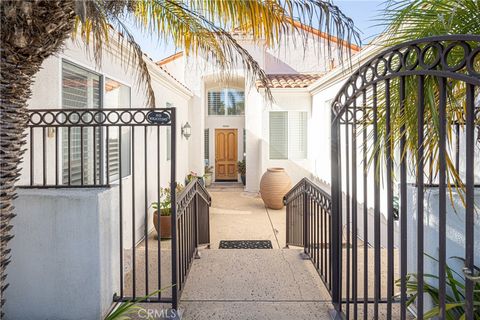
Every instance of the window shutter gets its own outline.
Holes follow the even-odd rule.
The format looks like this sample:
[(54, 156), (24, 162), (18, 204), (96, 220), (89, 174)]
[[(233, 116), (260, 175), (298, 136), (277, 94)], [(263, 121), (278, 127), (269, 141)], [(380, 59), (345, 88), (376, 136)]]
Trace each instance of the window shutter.
[(289, 127), (288, 134), (289, 132), (288, 141), (289, 139), (288, 154), (290, 159), (307, 159), (307, 112), (290, 112), (289, 117)]
[(205, 129), (204, 132), (204, 150), (205, 164), (208, 165), (209, 165), (210, 161), (209, 150), (209, 129)]
[[(100, 108), (100, 94), (101, 90), (100, 85), (100, 76), (65, 62), (62, 63), (62, 107), (66, 109), (87, 108)], [(83, 147), (83, 159), (84, 167), (83, 176), (85, 183), (92, 183), (89, 179), (93, 180), (93, 166), (87, 165), (93, 151), (93, 143), (90, 138), (93, 133), (91, 128), (87, 128), (83, 130), (83, 146), (82, 139), (81, 128), (70, 128), (70, 154), (69, 156), (68, 143), (69, 138), (67, 128), (62, 129), (63, 172), (62, 175), (64, 184), (70, 183), (72, 185), (80, 184), (82, 180), (81, 173), (81, 151)], [(69, 159), (70, 161), (70, 173), (71, 175), (69, 179)]]
[(211, 115), (224, 115), (225, 113), (225, 107), (223, 99), (223, 95), (221, 91), (212, 91), (208, 92), (208, 114)]
[(287, 112), (269, 112), (269, 140), (270, 144), (269, 149), (270, 155), (270, 159), (288, 159), (288, 121)]

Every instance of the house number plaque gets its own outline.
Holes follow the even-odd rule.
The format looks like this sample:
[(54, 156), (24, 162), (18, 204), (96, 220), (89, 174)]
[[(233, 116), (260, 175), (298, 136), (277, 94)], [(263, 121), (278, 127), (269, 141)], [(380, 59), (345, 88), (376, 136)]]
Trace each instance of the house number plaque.
[(150, 111), (147, 115), (147, 119), (149, 123), (161, 125), (166, 125), (170, 123), (170, 114), (164, 111), (159, 112), (157, 111)]

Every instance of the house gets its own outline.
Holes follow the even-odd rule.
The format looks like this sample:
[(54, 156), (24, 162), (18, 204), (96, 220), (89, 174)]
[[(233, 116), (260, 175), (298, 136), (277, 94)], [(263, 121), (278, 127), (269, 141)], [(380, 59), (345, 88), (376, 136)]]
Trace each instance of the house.
[[(158, 199), (159, 189), (181, 181), (191, 171), (203, 173), (205, 166), (213, 166), (215, 181), (238, 181), (237, 162), (245, 158), (247, 170), (246, 192), (258, 192), (261, 176), (268, 167), (284, 167), (294, 183), (305, 177), (313, 178), (328, 188), (339, 178), (331, 176), (330, 138), (332, 101), (356, 68), (368, 61), (384, 48), (375, 43), (363, 49), (351, 45), (352, 60), (350, 66), (325, 58), (325, 34), (297, 24), (311, 35), (306, 44), (296, 44), (287, 34), (277, 48), (268, 48), (262, 41), (254, 42), (247, 34), (233, 33), (237, 41), (256, 59), (267, 74), (273, 101), (269, 101), (261, 84), (250, 79), (239, 63), (227, 76), (202, 56), (190, 57), (177, 53), (159, 62), (144, 58), (150, 72), (157, 99), (155, 107), (169, 109), (168, 121), (158, 126), (147, 125), (148, 112), (144, 88), (136, 79), (134, 65), (122, 64), (119, 55), (123, 48), (118, 41), (105, 50), (101, 67), (95, 64), (92, 53), (81, 44), (69, 41), (61, 54), (47, 59), (37, 76), (29, 106), (32, 116), (30, 121), (44, 124), (29, 126), (25, 159), (19, 184), (29, 187), (20, 189), (16, 205), (15, 237), (12, 241), (13, 257), (9, 271), (10, 287), (7, 294), (7, 311), (22, 318), (68, 318), (72, 313), (94, 319), (104, 315), (110, 306), (115, 293), (123, 297), (124, 274), (135, 280), (135, 249), (153, 230), (151, 203)], [(414, 199), (419, 198), (416, 186), (409, 185), (408, 224), (424, 226), (425, 251), (420, 252), (416, 246), (408, 247), (408, 271), (415, 271), (418, 253), (437, 253), (438, 226), (435, 219), (438, 192), (428, 187), (424, 213), (427, 221), (418, 222)], [(387, 190), (382, 186), (376, 195), (380, 200), (377, 217), (367, 217), (354, 227), (359, 230), (357, 237), (369, 247), (377, 237), (376, 255), (392, 243), (388, 238)], [(453, 214), (456, 208), (449, 207), (448, 224), (451, 229), (446, 238), (449, 254), (465, 251), (465, 224)], [(114, 124), (98, 131), (75, 126), (80, 121), (86, 123), (97, 121)], [(399, 222), (393, 223), (393, 244), (398, 250), (401, 232)], [(345, 219), (339, 230), (354, 224), (345, 211), (336, 216)], [(357, 203), (356, 210), (362, 206), (369, 211), (374, 204), (372, 195), (366, 203)], [(62, 110), (79, 108), (81, 113), (62, 117)], [(476, 261), (480, 258), (478, 241), (470, 250)], [(425, 263), (425, 272), (436, 272), (438, 268), (434, 263)], [(374, 193), (373, 185), (358, 193), (358, 199), (365, 192)], [(380, 232), (374, 234), (374, 218), (380, 223)], [(349, 193), (340, 180), (341, 197)], [(363, 221), (367, 221), (369, 233), (363, 234)], [(334, 45), (331, 57), (336, 57), (339, 49)], [(477, 223), (472, 234), (480, 232)], [(66, 126), (57, 125), (59, 121), (66, 122)], [(142, 248), (144, 254), (148, 255), (148, 248)], [(31, 308), (24, 308), (27, 300)], [(409, 235), (419, 236), (409, 230)]]
[[(156, 98), (155, 108), (176, 109), (169, 117), (170, 125), (162, 126), (144, 125), (149, 108), (144, 86), (138, 81), (135, 66), (130, 59), (126, 64), (121, 55), (130, 54), (121, 39), (112, 34), (110, 46), (104, 48), (100, 65), (96, 63), (91, 49), (73, 39), (68, 40), (62, 52), (47, 59), (37, 74), (28, 105), (31, 117), (26, 139), (27, 143), (16, 204), (15, 238), (11, 242), (13, 257), (8, 277), (12, 285), (8, 291), (6, 311), (21, 318), (67, 318), (76, 313), (90, 319), (104, 315), (112, 303), (112, 296), (123, 290), (122, 276), (134, 270), (135, 249), (153, 230), (151, 203), (158, 200), (159, 188), (168, 187), (172, 179), (180, 183), (192, 171), (202, 174), (206, 165), (213, 165), (216, 181), (238, 181), (237, 162), (245, 158), (247, 162), (247, 191), (258, 192), (261, 176), (267, 167), (284, 166), (294, 182), (311, 172), (314, 140), (308, 137), (312, 130), (312, 96), (307, 88), (339, 62), (326, 59), (323, 53), (326, 35), (309, 29), (312, 34), (305, 49), (287, 36), (277, 49), (267, 48), (263, 42), (254, 43), (245, 33), (234, 35), (268, 73), (274, 102), (265, 100), (265, 88), (250, 80), (239, 64), (227, 80), (214, 66), (200, 56), (187, 58), (180, 53), (156, 63), (147, 57), (143, 57), (149, 71)], [(30, 301), (31, 308), (24, 308), (25, 298)], [(74, 303), (79, 295), (85, 298), (79, 303)], [(190, 126), (191, 134), (183, 132)], [(360, 49), (352, 46), (353, 53)], [(334, 46), (332, 56), (337, 56)], [(55, 307), (48, 303), (55, 300)]]
[[(193, 102), (196, 111), (190, 121), (192, 125), (192, 152), (203, 157), (206, 166), (212, 166), (215, 181), (238, 181), (237, 162), (246, 159), (246, 191), (258, 192), (261, 177), (268, 167), (284, 167), (294, 183), (315, 171), (315, 151), (317, 147), (317, 140), (313, 138), (318, 127), (312, 123), (314, 111), (312, 88), (314, 83), (338, 64), (339, 47), (334, 45), (331, 49), (331, 58), (327, 55), (326, 34), (325, 34), (296, 22), (297, 30), (283, 37), (277, 47), (271, 49), (262, 41), (254, 42), (248, 34), (232, 33), (241, 46), (246, 49), (265, 71), (270, 82), (269, 86), (273, 96), (273, 101), (269, 101), (265, 95), (265, 90), (259, 82), (251, 81), (240, 64), (226, 77), (209, 61), (200, 56), (186, 57), (181, 51), (156, 63), (187, 86), (193, 93)], [(295, 33), (301, 31), (309, 33), (307, 42), (303, 44), (294, 39)], [(190, 162), (193, 171), (203, 172), (203, 163)], [(350, 54), (358, 53), (361, 49), (354, 45), (349, 45)], [(332, 38), (332, 43), (337, 43), (341, 40)]]
[[(294, 34), (286, 35), (278, 47), (269, 49), (263, 42), (253, 42), (247, 34), (234, 34), (237, 40), (257, 60), (268, 76), (274, 101), (266, 101), (264, 88), (249, 78), (239, 64), (227, 79), (211, 63), (200, 56), (187, 58), (181, 52), (156, 63), (146, 56), (143, 57), (151, 76), (156, 108), (175, 108), (175, 126), (142, 126), (129, 111), (148, 108), (145, 88), (138, 80), (134, 63), (122, 60), (121, 54), (130, 54), (119, 37), (112, 36), (111, 44), (102, 51), (102, 64), (96, 64), (92, 51), (81, 42), (70, 39), (61, 53), (46, 60), (37, 75), (28, 104), (32, 123), (27, 132), (27, 146), (19, 182), (19, 197), (16, 203), (16, 237), (12, 240), (13, 258), (9, 274), (10, 283), (7, 300), (7, 312), (26, 318), (39, 317), (67, 318), (73, 312), (93, 319), (103, 315), (110, 306), (113, 294), (120, 291), (122, 274), (130, 269), (129, 256), (153, 228), (150, 204), (157, 200), (159, 188), (168, 186), (173, 177), (179, 184), (192, 171), (203, 174), (205, 165), (213, 165), (215, 181), (238, 181), (237, 162), (246, 158), (247, 168), (246, 191), (258, 192), (261, 175), (269, 167), (285, 167), (294, 182), (314, 172), (315, 126), (310, 124), (315, 113), (310, 87), (339, 62), (325, 58), (325, 34), (297, 24), (311, 35), (304, 47), (300, 44), (295, 45)], [(60, 287), (67, 281), (72, 289), (58, 297), (51, 286)], [(31, 308), (24, 308), (23, 302), (27, 297), (36, 304)], [(116, 124), (111, 126), (89, 127), (94, 122)], [(73, 115), (62, 114), (62, 110), (83, 110)], [(71, 304), (78, 296), (86, 296), (81, 304)], [(191, 134), (187, 135), (183, 130), (191, 126)], [(332, 56), (336, 57), (337, 47), (333, 45)], [(352, 53), (359, 51), (359, 47), (351, 46)], [(55, 309), (48, 301), (57, 300)], [(80, 122), (87, 126), (74, 126)]]

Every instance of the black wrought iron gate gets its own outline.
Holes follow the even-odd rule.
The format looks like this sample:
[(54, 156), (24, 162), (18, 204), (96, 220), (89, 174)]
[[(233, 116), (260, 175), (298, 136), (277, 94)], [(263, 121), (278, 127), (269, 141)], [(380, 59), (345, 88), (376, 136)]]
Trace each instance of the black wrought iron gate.
[[(39, 188), (104, 188), (111, 191), (110, 214), (116, 217), (117, 225), (113, 230), (104, 230), (116, 236), (116, 247), (112, 248), (117, 254), (118, 267), (111, 271), (118, 279), (119, 287), (114, 297), (116, 302), (138, 299), (147, 296), (144, 302), (169, 303), (176, 309), (193, 258), (200, 243), (209, 243), (209, 216), (210, 196), (198, 180), (193, 180), (185, 187), (177, 183), (176, 164), (176, 115), (175, 108), (152, 109), (148, 108), (130, 108), (126, 109), (52, 109), (30, 110), (28, 124), (28, 150), (25, 159), (23, 186)], [(159, 232), (164, 238), (157, 236)]]
[[(333, 279), (332, 299), (337, 312), (345, 315), (347, 319), (395, 318), (406, 319), (409, 300), (413, 294), (417, 295), (410, 306), (420, 320), (425, 314), (438, 311), (439, 319), (455, 318), (477, 319), (480, 315), (478, 304), (480, 287), (473, 260), (479, 261), (479, 248), (474, 249), (474, 225), (479, 225), (475, 210), (475, 183), (479, 183), (478, 150), (479, 101), (480, 71), (480, 36), (466, 35), (428, 38), (401, 44), (384, 51), (359, 68), (347, 81), (335, 99), (332, 108), (332, 228), (334, 236), (332, 247), (335, 257), (332, 261)], [(447, 264), (453, 266), (458, 262), (450, 259), (454, 253), (461, 256), (462, 269), (451, 281)], [(463, 255), (455, 251), (446, 242), (453, 237), (463, 245)], [(457, 297), (452, 281), (457, 281), (464, 289)], [(460, 224), (452, 225), (455, 213)], [(463, 236), (453, 235), (453, 227)], [(434, 199), (424, 194), (439, 194)], [(452, 308), (454, 302), (461, 304)], [(459, 157), (462, 161), (454, 164)]]
[(407, 319), (411, 310), (420, 320), (435, 315), (440, 319), (478, 319), (480, 315), (480, 270), (474, 265), (480, 263), (480, 221), (478, 207), (480, 175), (480, 35), (457, 35), (428, 38), (401, 44), (385, 50), (360, 67), (345, 83), (332, 104), (331, 155), (331, 195), (307, 179), (302, 180), (284, 197), (287, 208), (287, 244), (301, 246), (312, 261), (330, 292), (334, 308), (333, 316), (340, 319)]

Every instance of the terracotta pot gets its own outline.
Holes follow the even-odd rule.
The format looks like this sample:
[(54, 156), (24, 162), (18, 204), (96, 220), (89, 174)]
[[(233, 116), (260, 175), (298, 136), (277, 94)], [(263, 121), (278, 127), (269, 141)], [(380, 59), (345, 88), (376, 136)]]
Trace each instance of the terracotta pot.
[(276, 209), (282, 209), (284, 205), (283, 202), (283, 198), (287, 192), (291, 189), (291, 182), (290, 178), (283, 168), (268, 168), (266, 172), (262, 176), (260, 184), (260, 190), (261, 196), (267, 208)]
[[(159, 233), (158, 226), (158, 214), (156, 210), (155, 210), (153, 214), (153, 223), (157, 233), (157, 235), (159, 234), (161, 239), (167, 239), (171, 238), (171, 216), (169, 215), (161, 215), (160, 218), (160, 231)], [(168, 209), (161, 209), (170, 211), (169, 207)]]

